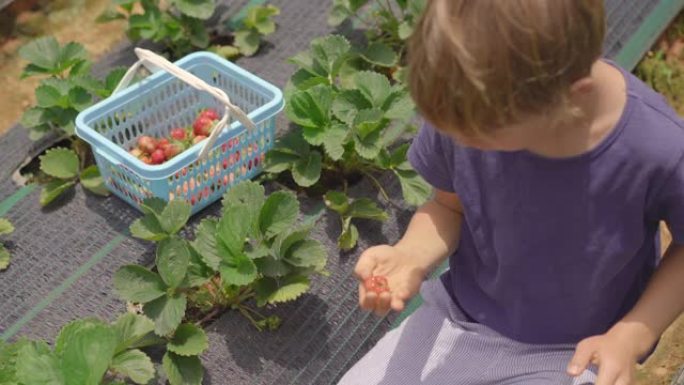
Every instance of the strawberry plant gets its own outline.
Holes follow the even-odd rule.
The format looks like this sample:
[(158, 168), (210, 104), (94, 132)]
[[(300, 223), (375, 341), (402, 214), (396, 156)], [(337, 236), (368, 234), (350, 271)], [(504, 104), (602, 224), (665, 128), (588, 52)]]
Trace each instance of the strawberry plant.
[[(9, 266), (10, 260), (10, 253), (1, 242), (0, 244), (0, 271), (5, 270)], [(0, 235), (4, 235), (11, 234), (14, 230), (14, 228), (10, 222), (4, 218), (0, 218)]]
[[(5, 383), (21, 385), (47, 384), (56, 385), (81, 384), (122, 384), (126, 383), (147, 384), (155, 377), (155, 370), (150, 358), (140, 349), (158, 343), (158, 340), (149, 338), (153, 326), (150, 320), (140, 315), (126, 314), (110, 324), (94, 319), (88, 319), (72, 321), (61, 329), (52, 348), (45, 341), (30, 341), (24, 338), (11, 345), (0, 341), (0, 378)], [(172, 365), (165, 366), (165, 371), (176, 370), (187, 372), (197, 369)], [(174, 385), (188, 382), (171, 382)]]
[(105, 196), (110, 194), (107, 189), (96, 165), (85, 166), (82, 157), (81, 160), (76, 152), (66, 148), (58, 147), (48, 150), (45, 154), (40, 157), (40, 170), (46, 175), (39, 180), (45, 183), (41, 192), (40, 201), (41, 205), (46, 206), (73, 187), (79, 181), (84, 188), (93, 193)]
[(279, 9), (273, 6), (254, 6), (250, 8), (245, 19), (240, 21), (232, 37), (232, 44), (226, 44), (225, 36), (229, 31), (211, 30), (204, 24), (216, 11), (216, 0), (173, 0), (166, 2), (158, 0), (116, 0), (110, 8), (98, 17), (98, 21), (103, 22), (120, 19), (128, 19), (127, 36), (134, 42), (145, 39), (162, 44), (168, 48), (172, 57), (179, 58), (195, 50), (209, 50), (226, 57), (231, 58), (241, 55), (250, 56), (256, 53), (261, 41), (261, 37), (273, 33), (276, 27), (271, 18), (279, 13)]
[(376, 203), (367, 198), (351, 199), (341, 192), (335, 191), (329, 191), (325, 196), (325, 203), (328, 208), (339, 214), (342, 228), (342, 232), (338, 239), (338, 246), (343, 250), (348, 250), (352, 248), (356, 245), (358, 238), (358, 230), (355, 225), (351, 223), (352, 219), (357, 218), (384, 221), (388, 219), (387, 213), (378, 207)]
[(143, 205), (146, 215), (132, 224), (130, 233), (139, 238), (157, 242), (156, 272), (137, 265), (126, 266), (117, 272), (114, 282), (118, 293), (127, 301), (143, 304), (143, 312), (155, 321), (155, 332), (161, 336), (172, 334), (185, 317), (202, 325), (227, 309), (235, 309), (251, 321), (258, 330), (273, 329), (279, 325), (279, 318), (265, 316), (247, 303), (253, 299), (259, 307), (295, 299), (308, 290), (310, 274), (323, 273), (327, 255), (321, 243), (307, 238), (315, 219), (310, 219), (298, 226), (299, 204), (292, 193), (276, 192), (266, 197), (262, 186), (250, 181), (238, 184), (224, 195), (222, 215), (218, 218), (205, 219), (198, 225), (195, 240), (188, 242), (175, 235), (190, 216), (190, 205), (172, 200), (168, 205), (157, 199), (146, 200)]
[(407, 144), (397, 146), (397, 142), (405, 134), (415, 129), (409, 122), (415, 116), (414, 105), (405, 86), (400, 83), (392, 84), (385, 75), (372, 71), (357, 71), (346, 64), (355, 57), (350, 44), (343, 36), (332, 35), (314, 40), (309, 51), (300, 53), (291, 59), (299, 68), (292, 77), (285, 91), (286, 105), (286, 114), (298, 127), (277, 142), (273, 150), (268, 153), (265, 170), (272, 173), (290, 172), (293, 180), (299, 186), (317, 191), (336, 186), (324, 185), (330, 181), (340, 181), (344, 187), (358, 175), (366, 176), (372, 181), (387, 202), (390, 198), (375, 176), (380, 172), (392, 171), (401, 184), (404, 200), (411, 205), (419, 205), (427, 199), (431, 189), (410, 166), (406, 158)]
[(417, 22), (425, 7), (425, 0), (396, 0), (392, 1), (384, 0), (380, 1), (362, 0), (333, 0), (333, 6), (327, 22), (332, 26), (338, 26), (348, 19), (352, 19), (365, 29), (366, 36), (371, 43), (366, 52), (370, 55), (374, 55), (371, 47), (382, 47), (381, 50), (388, 48), (397, 53), (400, 58), (405, 54), (405, 42), (410, 37)]

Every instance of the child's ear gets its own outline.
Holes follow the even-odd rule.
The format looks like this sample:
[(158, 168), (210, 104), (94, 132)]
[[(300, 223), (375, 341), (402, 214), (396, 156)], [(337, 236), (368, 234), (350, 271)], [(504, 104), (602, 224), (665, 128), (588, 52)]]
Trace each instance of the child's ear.
[(571, 85), (570, 90), (570, 95), (575, 96), (581, 96), (590, 93), (594, 90), (595, 86), (595, 81), (592, 77), (588, 76), (580, 79), (576, 81)]

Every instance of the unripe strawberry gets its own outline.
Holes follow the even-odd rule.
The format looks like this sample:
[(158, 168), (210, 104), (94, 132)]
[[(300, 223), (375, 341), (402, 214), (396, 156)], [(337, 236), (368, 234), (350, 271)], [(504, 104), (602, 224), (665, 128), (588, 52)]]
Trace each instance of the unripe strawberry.
[(156, 165), (164, 163), (166, 159), (165, 155), (163, 150), (159, 149), (157, 149), (152, 153), (151, 158), (152, 163)]
[(174, 157), (182, 152), (182, 150), (181, 146), (175, 143), (172, 143), (165, 147), (164, 151), (164, 155), (167, 160), (168, 160)]
[(202, 141), (208, 137), (201, 135), (197, 135), (193, 140), (193, 144), (196, 144)]
[(141, 136), (138, 140), (138, 146), (141, 151), (145, 153), (150, 154), (156, 150), (157, 144), (155, 139), (149, 136)]
[(143, 152), (138, 148), (133, 148), (129, 153), (133, 156), (137, 158), (140, 158), (143, 154)]

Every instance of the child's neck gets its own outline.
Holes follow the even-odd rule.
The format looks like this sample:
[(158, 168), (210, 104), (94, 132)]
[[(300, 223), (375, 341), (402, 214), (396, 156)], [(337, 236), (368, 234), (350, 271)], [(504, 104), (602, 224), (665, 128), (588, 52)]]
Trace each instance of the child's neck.
[(576, 104), (582, 111), (582, 117), (566, 123), (557, 125), (551, 129), (546, 125), (539, 125), (533, 134), (527, 150), (546, 157), (559, 158), (576, 156), (588, 152), (600, 144), (617, 126), (627, 101), (625, 77), (617, 68), (603, 61), (597, 61), (592, 68), (591, 75), (594, 87), (576, 100)]

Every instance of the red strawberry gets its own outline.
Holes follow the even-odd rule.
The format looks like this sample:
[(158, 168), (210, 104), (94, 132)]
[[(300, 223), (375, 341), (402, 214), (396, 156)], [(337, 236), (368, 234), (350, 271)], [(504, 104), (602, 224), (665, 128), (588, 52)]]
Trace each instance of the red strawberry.
[(157, 149), (163, 149), (169, 144), (169, 140), (166, 138), (162, 138), (157, 141)]
[(156, 150), (157, 144), (155, 139), (149, 136), (141, 136), (138, 140), (138, 146), (141, 151), (145, 153), (150, 154)]
[(366, 290), (374, 292), (378, 295), (384, 292), (389, 292), (389, 286), (387, 280), (384, 276), (370, 276), (364, 280), (364, 286)]
[(152, 163), (156, 165), (164, 163), (166, 159), (165, 156), (164, 151), (161, 149), (156, 149), (151, 155), (151, 159)]
[(212, 120), (217, 120), (220, 118), (217, 112), (213, 109), (209, 109), (211, 108), (207, 109), (206, 109), (200, 113), (200, 117), (206, 117)]
[(213, 128), (213, 121), (207, 117), (200, 116), (193, 124), (194, 134), (197, 136), (208, 136)]
[(201, 135), (197, 135), (199, 136), (195, 136), (195, 138), (193, 140), (193, 144), (196, 144), (202, 141), (208, 137)]
[(170, 134), (173, 139), (181, 141), (186, 139), (186, 133), (185, 129), (181, 128), (176, 128), (172, 130), (171, 130)]
[(182, 150), (181, 146), (175, 143), (171, 143), (164, 148), (164, 153), (165, 159), (169, 160), (182, 152)]
[(152, 162), (149, 156), (145, 155), (143, 155), (140, 159), (142, 162), (149, 165), (153, 163)]

